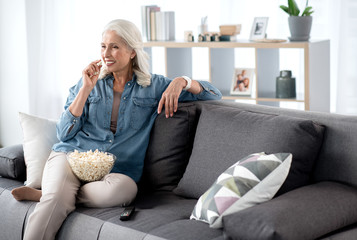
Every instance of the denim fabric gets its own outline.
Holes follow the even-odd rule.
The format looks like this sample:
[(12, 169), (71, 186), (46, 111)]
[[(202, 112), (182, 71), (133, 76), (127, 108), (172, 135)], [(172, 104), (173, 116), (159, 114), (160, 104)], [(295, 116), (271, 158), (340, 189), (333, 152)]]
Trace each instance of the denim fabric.
[[(82, 79), (74, 86), (70, 89), (70, 93), (65, 104), (65, 110), (62, 114), (57, 124), (57, 135), (60, 142), (53, 146), (54, 151), (70, 152), (76, 149), (80, 151), (95, 150), (106, 151), (114, 154), (117, 158), (116, 162), (111, 172), (126, 174), (137, 182), (141, 177), (145, 155), (149, 140), (151, 129), (157, 115), (157, 107), (162, 94), (170, 83), (171, 80), (160, 75), (153, 74), (151, 78), (151, 85), (147, 87), (143, 87), (137, 84), (135, 74), (132, 80), (127, 83), (122, 94), (119, 109), (117, 125), (117, 130), (114, 135), (110, 130), (110, 125), (113, 100), (113, 85), (114, 77), (110, 75), (101, 80), (99, 80), (87, 99), (82, 116), (78, 117), (73, 116), (68, 108), (75, 98), (82, 85)], [(199, 81), (204, 90), (200, 94), (195, 95), (183, 90), (179, 98), (180, 102), (186, 101), (205, 100), (216, 100), (221, 98), (221, 92), (208, 82)]]

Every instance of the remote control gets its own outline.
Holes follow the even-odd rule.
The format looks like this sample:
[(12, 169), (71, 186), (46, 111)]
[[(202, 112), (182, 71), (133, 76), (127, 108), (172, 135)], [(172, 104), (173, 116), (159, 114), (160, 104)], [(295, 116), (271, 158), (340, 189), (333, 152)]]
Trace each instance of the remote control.
[(135, 210), (135, 207), (128, 207), (126, 208), (125, 208), (123, 212), (120, 215), (120, 220), (125, 221), (130, 219), (130, 218), (133, 214)]

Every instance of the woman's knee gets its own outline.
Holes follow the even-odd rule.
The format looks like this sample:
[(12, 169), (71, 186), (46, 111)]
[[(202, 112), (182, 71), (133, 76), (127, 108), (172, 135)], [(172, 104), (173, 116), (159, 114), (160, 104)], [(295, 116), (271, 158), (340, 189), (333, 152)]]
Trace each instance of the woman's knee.
[(101, 181), (89, 183), (83, 186), (79, 192), (78, 198), (80, 203), (82, 203), (86, 206), (91, 207), (103, 207), (124, 206), (128, 205), (135, 199), (137, 192), (137, 186), (135, 182), (131, 178), (127, 176), (122, 174), (113, 173), (108, 175)]

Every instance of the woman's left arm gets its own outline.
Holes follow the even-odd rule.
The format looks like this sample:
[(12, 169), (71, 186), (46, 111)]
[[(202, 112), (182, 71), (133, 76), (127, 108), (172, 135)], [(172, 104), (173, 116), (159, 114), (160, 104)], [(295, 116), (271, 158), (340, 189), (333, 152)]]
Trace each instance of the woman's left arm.
[(221, 99), (222, 95), (219, 90), (209, 83), (207, 82), (199, 82), (191, 79), (191, 85), (189, 89), (182, 94), (182, 92), (189, 82), (185, 78), (181, 77), (177, 77), (172, 81), (162, 95), (158, 107), (158, 114), (160, 114), (162, 110), (163, 106), (165, 106), (165, 114), (166, 118), (173, 116), (174, 112), (176, 112), (178, 107), (179, 98), (186, 101), (203, 100), (216, 100)]

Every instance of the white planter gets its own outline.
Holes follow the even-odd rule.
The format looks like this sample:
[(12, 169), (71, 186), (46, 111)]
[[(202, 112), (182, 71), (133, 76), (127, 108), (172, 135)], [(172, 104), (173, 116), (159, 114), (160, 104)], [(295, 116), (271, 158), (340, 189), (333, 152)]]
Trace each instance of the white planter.
[(289, 23), (289, 27), (291, 35), (289, 38), (290, 41), (308, 41), (310, 37), (310, 33), (312, 24), (312, 16), (289, 16), (288, 21)]

